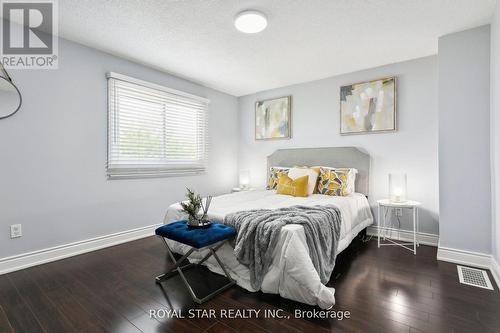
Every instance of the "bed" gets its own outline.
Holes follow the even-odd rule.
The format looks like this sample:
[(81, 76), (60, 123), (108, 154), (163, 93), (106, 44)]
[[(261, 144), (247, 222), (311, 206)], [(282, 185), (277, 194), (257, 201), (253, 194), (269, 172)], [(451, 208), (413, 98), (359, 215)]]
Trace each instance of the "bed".
[[(338, 254), (344, 250), (361, 231), (374, 222), (367, 198), (370, 158), (367, 154), (354, 147), (337, 147), (335, 148), (307, 148), (278, 150), (268, 157), (268, 171), (270, 166), (279, 166), (292, 167), (296, 165), (318, 165), (355, 168), (359, 171), (356, 180), (356, 192), (344, 197), (315, 194), (304, 198), (276, 194), (275, 190), (252, 190), (223, 195), (213, 198), (208, 214), (211, 219), (222, 221), (226, 215), (238, 211), (254, 209), (270, 209), (302, 205), (308, 206), (323, 205), (334, 205), (341, 211), (341, 231), (337, 249)], [(261, 292), (278, 294), (286, 298), (320, 307), (326, 309), (335, 304), (335, 289), (322, 284), (309, 256), (309, 252), (303, 227), (299, 225), (287, 225), (281, 229), (278, 244), (274, 250), (272, 264), (265, 276), (261, 288)], [(237, 261), (231, 245), (226, 244), (217, 253), (239, 286), (251, 291), (255, 292), (250, 283), (248, 268)], [(178, 202), (169, 207), (163, 223), (170, 223), (185, 217)], [(173, 251), (184, 255), (190, 247), (174, 241), (167, 241)], [(212, 272), (223, 274), (213, 258), (204, 263)], [(191, 262), (198, 262), (205, 254), (201, 252), (188, 257)]]

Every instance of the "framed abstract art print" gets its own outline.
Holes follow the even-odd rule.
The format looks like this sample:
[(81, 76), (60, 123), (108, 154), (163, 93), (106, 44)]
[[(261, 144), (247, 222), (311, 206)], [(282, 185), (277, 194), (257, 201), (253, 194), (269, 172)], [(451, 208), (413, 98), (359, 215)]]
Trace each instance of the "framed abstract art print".
[(343, 86), (340, 89), (340, 132), (342, 135), (351, 134), (359, 134), (396, 131), (396, 77), (388, 77), (380, 79)]
[(257, 101), (255, 105), (255, 140), (287, 139), (291, 138), (291, 95), (283, 97), (261, 101)]

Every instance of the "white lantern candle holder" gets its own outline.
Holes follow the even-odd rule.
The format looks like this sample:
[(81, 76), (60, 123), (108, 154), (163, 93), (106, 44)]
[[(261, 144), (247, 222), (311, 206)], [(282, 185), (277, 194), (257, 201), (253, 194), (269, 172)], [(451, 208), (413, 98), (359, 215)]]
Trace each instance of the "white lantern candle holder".
[(407, 177), (405, 173), (398, 174), (394, 173), (390, 173), (388, 178), (389, 182), (389, 197), (391, 202), (396, 203), (401, 203), (407, 201)]

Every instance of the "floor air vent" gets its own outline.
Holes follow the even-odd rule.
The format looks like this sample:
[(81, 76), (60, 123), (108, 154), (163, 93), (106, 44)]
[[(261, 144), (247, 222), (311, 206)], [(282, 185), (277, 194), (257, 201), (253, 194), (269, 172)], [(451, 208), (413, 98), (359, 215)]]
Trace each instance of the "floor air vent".
[(493, 290), (492, 285), (486, 271), (484, 270), (467, 267), (457, 265), (457, 267), (460, 283), (477, 287), (487, 289)]

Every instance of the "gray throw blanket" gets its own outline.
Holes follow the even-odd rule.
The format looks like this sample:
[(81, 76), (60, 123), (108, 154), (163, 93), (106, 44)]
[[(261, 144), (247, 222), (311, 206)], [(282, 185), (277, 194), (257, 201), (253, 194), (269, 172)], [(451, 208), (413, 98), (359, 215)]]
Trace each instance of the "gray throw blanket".
[(281, 228), (288, 224), (294, 224), (303, 225), (310, 256), (313, 264), (320, 277), (322, 283), (327, 283), (333, 270), (337, 253), (337, 244), (340, 236), (341, 220), (340, 211), (334, 206), (295, 206), (271, 210), (267, 209), (243, 211), (230, 214), (225, 217), (224, 223), (233, 227), (237, 230), (237, 235), (234, 252), (239, 262), (249, 267), (251, 284), (253, 288), (260, 289), (264, 277), (272, 262), (272, 253), (278, 241)]

